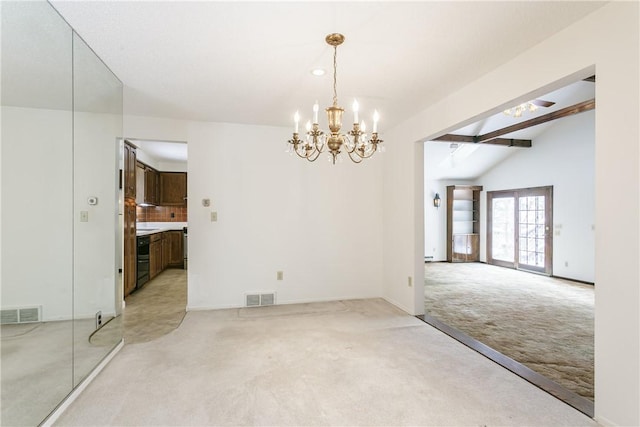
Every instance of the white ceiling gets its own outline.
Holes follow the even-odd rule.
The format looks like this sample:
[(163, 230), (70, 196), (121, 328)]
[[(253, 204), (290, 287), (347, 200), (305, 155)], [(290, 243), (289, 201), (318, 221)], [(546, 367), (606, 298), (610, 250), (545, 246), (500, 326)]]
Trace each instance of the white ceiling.
[[(381, 113), (381, 133), (463, 85), (470, 82), (600, 7), (604, 2), (581, 1), (475, 2), (432, 1), (428, 2), (291, 2), (73, 1), (51, 0), (52, 4), (125, 84), (124, 111), (128, 114), (187, 119), (283, 126), (290, 125), (295, 111), (299, 109), (305, 122), (315, 99), (324, 107), (331, 103), (332, 48), (325, 44), (324, 37), (331, 32), (342, 32), (347, 40), (338, 49), (338, 98), (346, 109), (357, 95), (362, 116), (367, 119), (376, 107)], [(311, 76), (310, 70), (317, 67), (325, 68), (329, 73), (321, 77)]]
[(188, 158), (188, 147), (186, 142), (157, 141), (151, 140), (146, 140), (128, 139), (147, 155), (157, 162), (187, 162)]

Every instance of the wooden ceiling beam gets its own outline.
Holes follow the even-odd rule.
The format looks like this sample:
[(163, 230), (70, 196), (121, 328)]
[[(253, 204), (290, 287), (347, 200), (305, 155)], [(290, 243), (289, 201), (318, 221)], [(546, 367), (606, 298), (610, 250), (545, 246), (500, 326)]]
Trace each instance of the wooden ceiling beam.
[(478, 141), (480, 142), (498, 137), (510, 133), (562, 118), (583, 112), (595, 109), (595, 99), (591, 99), (541, 116), (536, 117), (489, 133), (478, 136)]
[(485, 144), (506, 146), (523, 147), (527, 147), (527, 148), (532, 146), (532, 140), (523, 139), (497, 138), (484, 141), (477, 141), (476, 137), (472, 136), (452, 134), (447, 134), (433, 140), (434, 141), (438, 141), (458, 143), (478, 143)]
[(461, 143), (478, 143), (500, 145), (523, 147), (531, 147), (531, 140), (500, 138), (500, 136), (517, 131), (562, 118), (583, 112), (595, 109), (595, 99), (591, 99), (562, 109), (509, 126), (483, 135), (473, 136), (453, 134), (447, 134), (432, 140), (434, 141), (441, 141)]

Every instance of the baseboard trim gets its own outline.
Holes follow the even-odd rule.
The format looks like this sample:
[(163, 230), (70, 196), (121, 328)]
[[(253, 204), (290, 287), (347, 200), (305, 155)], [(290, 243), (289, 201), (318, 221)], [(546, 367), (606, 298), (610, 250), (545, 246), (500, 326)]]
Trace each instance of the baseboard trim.
[(431, 316), (425, 314), (416, 316), (416, 317), (491, 360), (501, 366), (555, 397), (570, 406), (591, 418), (594, 418), (594, 403), (587, 399), (567, 389), (546, 377), (534, 371), (522, 364), (506, 356), (477, 340)]
[(56, 408), (40, 425), (43, 427), (51, 427), (68, 408), (81, 394), (87, 387), (124, 346), (124, 341), (122, 338), (118, 345), (112, 349), (93, 370), (82, 382), (75, 387), (72, 391)]

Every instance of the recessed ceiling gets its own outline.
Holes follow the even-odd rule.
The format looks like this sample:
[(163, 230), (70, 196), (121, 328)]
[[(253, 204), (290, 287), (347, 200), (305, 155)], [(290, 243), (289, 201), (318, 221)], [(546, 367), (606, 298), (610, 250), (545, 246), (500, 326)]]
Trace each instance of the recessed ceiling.
[(324, 107), (331, 104), (332, 72), (318, 78), (309, 72), (316, 67), (332, 70), (332, 49), (323, 42), (326, 34), (338, 31), (346, 36), (346, 42), (338, 48), (338, 96), (340, 105), (347, 109), (357, 96), (364, 119), (370, 118), (374, 109), (380, 110), (380, 133), (507, 61), (605, 4), (591, 1), (547, 2), (459, 2), (441, 1), (419, 2), (281, 2), (73, 1), (51, 0), (52, 4), (124, 83), (124, 114), (209, 121), (289, 126), (295, 111), (300, 109), (303, 124), (309, 117), (315, 99)]

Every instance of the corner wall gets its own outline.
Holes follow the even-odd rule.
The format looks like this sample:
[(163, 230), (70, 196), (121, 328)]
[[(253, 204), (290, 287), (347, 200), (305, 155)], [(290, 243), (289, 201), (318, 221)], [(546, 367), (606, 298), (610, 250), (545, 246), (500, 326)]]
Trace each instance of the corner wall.
[(387, 154), (383, 167), (384, 193), (384, 295), (404, 307), (413, 307), (417, 311), (423, 303), (421, 295), (403, 285), (398, 278), (419, 270), (424, 244), (417, 246), (421, 256), (416, 258), (416, 241), (421, 239), (415, 216), (423, 220), (423, 207), (416, 206), (417, 194), (423, 191), (422, 175), (414, 161), (414, 145), (470, 123), (483, 114), (497, 112), (510, 103), (539, 96), (575, 80), (597, 74), (596, 91), (597, 95), (595, 155), (596, 218), (595, 245), (596, 316), (595, 321), (595, 418), (605, 425), (640, 425), (640, 274), (638, 263), (640, 256), (640, 223), (638, 216), (640, 201), (639, 99), (640, 11), (638, 2), (612, 2), (565, 29), (401, 124), (386, 134)]

